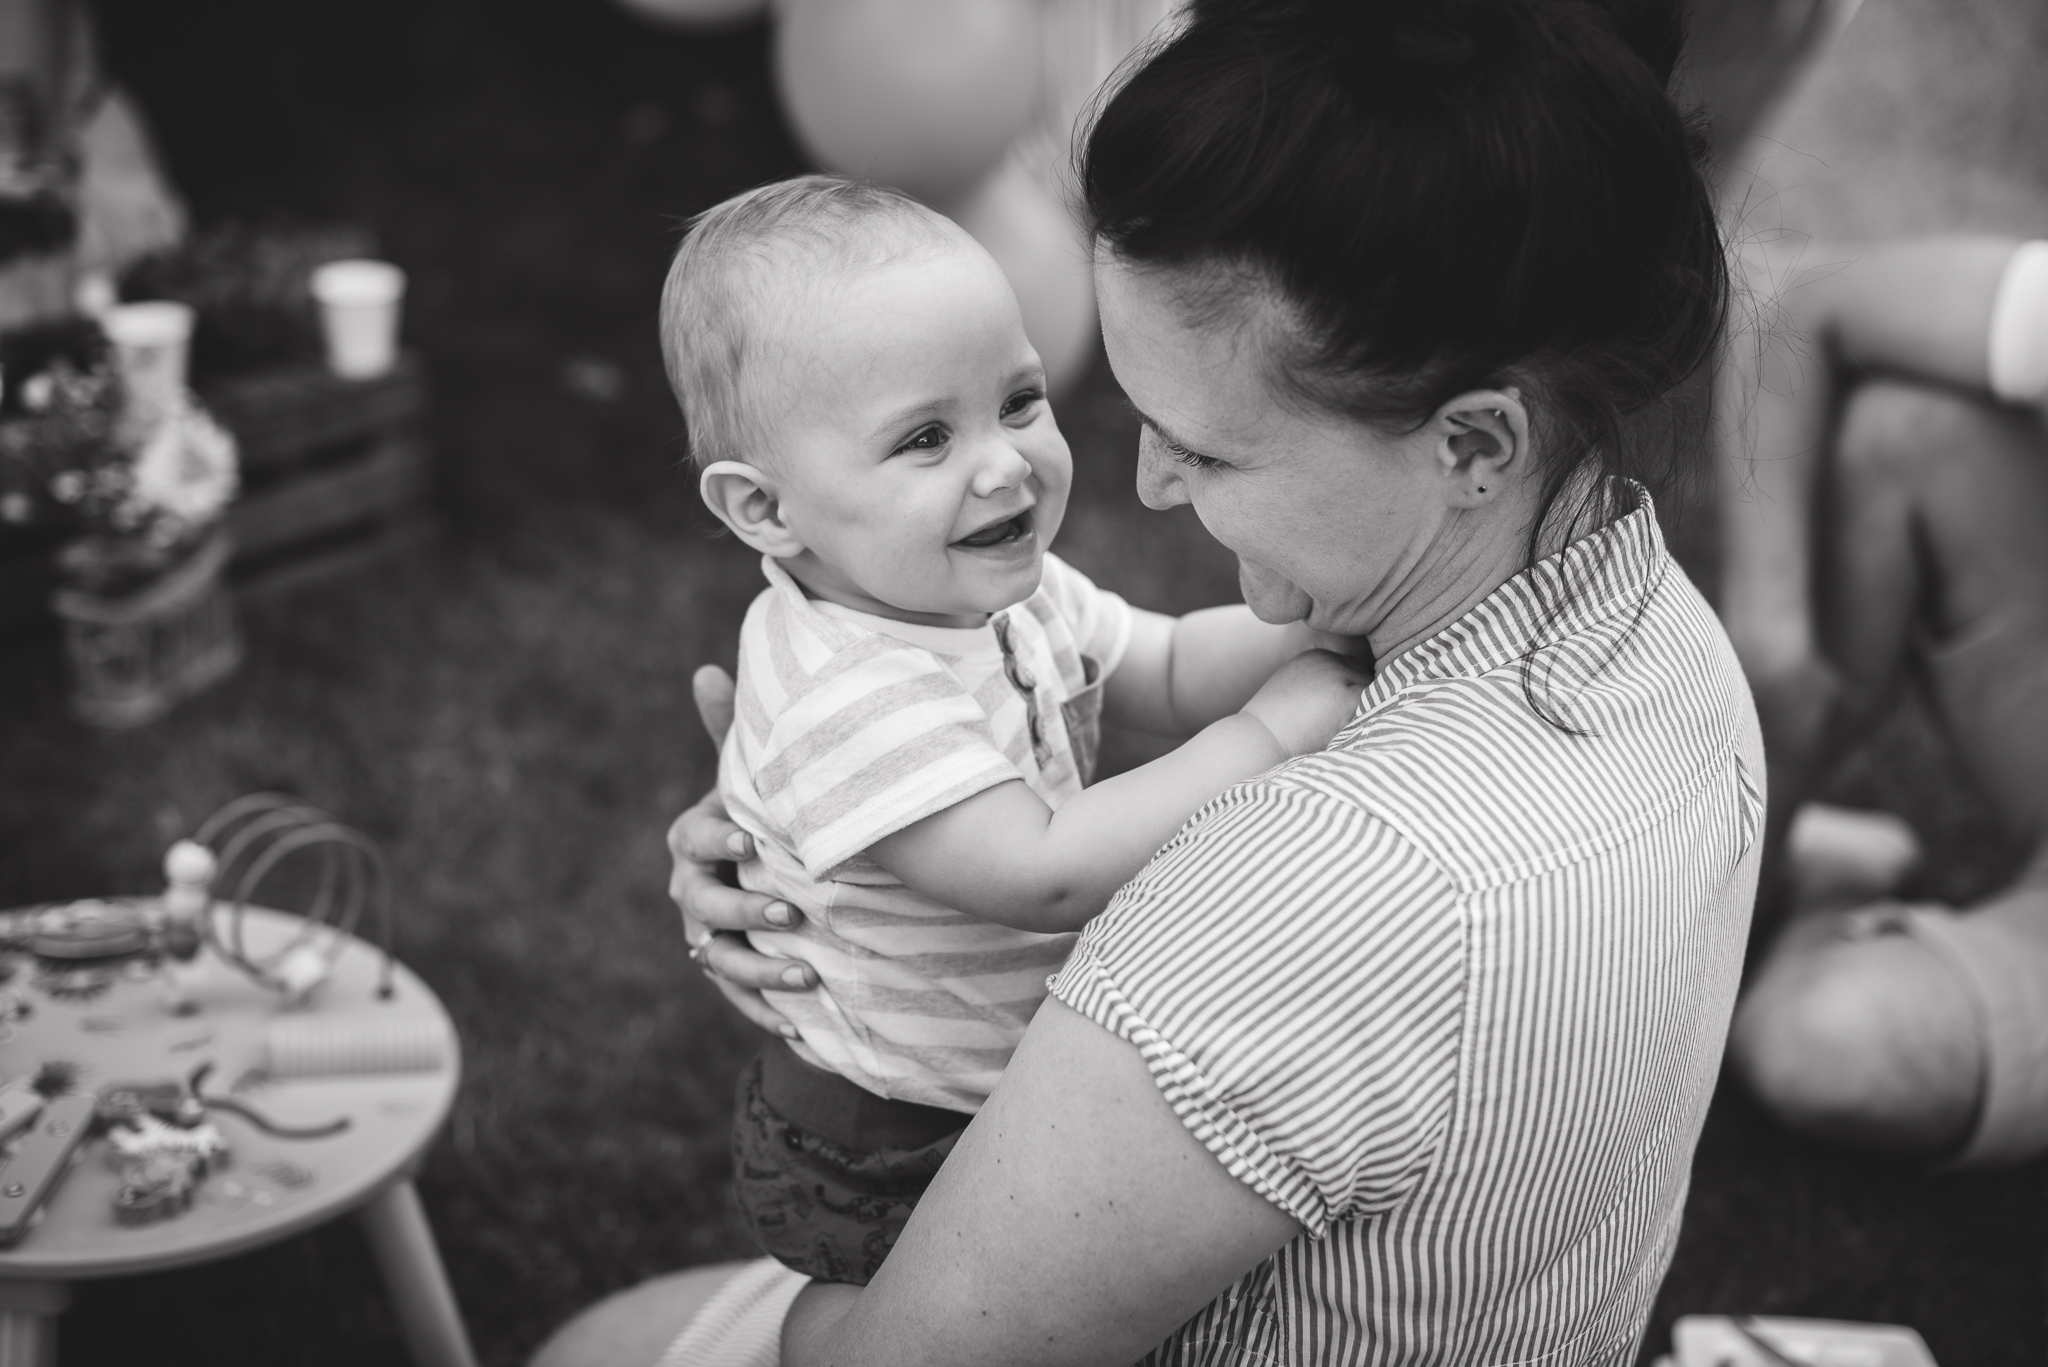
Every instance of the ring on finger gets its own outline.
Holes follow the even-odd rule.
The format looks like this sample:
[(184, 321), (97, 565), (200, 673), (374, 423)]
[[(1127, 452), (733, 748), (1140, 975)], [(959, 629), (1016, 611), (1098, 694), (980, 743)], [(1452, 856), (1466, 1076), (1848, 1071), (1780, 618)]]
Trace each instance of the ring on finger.
[(715, 971), (708, 958), (709, 950), (715, 939), (715, 935), (707, 935), (702, 939), (692, 943), (688, 951), (688, 959), (708, 976), (715, 976)]

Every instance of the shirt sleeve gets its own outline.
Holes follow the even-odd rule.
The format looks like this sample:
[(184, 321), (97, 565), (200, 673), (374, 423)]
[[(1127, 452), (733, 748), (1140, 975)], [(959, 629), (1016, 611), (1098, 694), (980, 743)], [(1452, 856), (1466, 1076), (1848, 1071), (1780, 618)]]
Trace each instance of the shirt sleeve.
[(987, 716), (961, 684), (930, 652), (878, 635), (870, 635), (838, 652), (795, 693), (775, 718), (754, 770), (754, 786), (768, 815), (789, 834), (794, 852), (812, 878), (822, 878), (884, 837), (993, 786), (1022, 776), (997, 745)]
[(1356, 805), (1271, 778), (1231, 790), (1196, 817), (1086, 930), (1069, 962), (1051, 983), (1053, 995), (1135, 1046), (1178, 1117), (1226, 1169), (1320, 1237), (1332, 1221), (1382, 1215), (1403, 1205), (1426, 1173), (1455, 1112), (1465, 991), (1463, 931), (1456, 892), (1441, 871), (1402, 837)]
[(1132, 630), (1132, 612), (1124, 597), (1098, 587), (1086, 576), (1052, 554), (1045, 555), (1042, 587), (1069, 625), (1079, 652), (1098, 661), (1103, 679), (1114, 673), (1127, 651)]

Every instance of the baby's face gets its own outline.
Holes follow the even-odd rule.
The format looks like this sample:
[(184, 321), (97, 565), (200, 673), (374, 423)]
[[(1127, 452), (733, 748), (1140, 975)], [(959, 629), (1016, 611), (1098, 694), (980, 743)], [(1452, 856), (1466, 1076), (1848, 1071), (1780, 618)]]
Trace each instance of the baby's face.
[(786, 524), (806, 548), (784, 563), (813, 595), (892, 619), (964, 627), (1030, 596), (1039, 585), (1044, 552), (1062, 522), (1071, 482), (1071, 456), (1046, 401), (1043, 366), (1025, 334), (1013, 292), (995, 263), (971, 241), (957, 248), (855, 273), (798, 302), (777, 332), (767, 461)]

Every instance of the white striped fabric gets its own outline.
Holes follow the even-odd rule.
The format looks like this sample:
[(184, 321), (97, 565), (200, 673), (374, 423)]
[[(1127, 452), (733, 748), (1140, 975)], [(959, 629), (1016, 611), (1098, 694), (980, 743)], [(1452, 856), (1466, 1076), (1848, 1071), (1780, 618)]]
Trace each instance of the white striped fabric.
[(740, 867), (742, 884), (790, 901), (804, 917), (792, 931), (752, 933), (760, 952), (808, 962), (823, 984), (813, 992), (768, 994), (802, 1034), (793, 1047), (806, 1059), (884, 1096), (972, 1113), (990, 1092), (1075, 936), (1034, 934), (985, 923), (920, 897), (862, 854), (878, 840), (998, 783), (1021, 779), (1053, 808), (1080, 791), (1092, 766), (1102, 684), (1122, 658), (1132, 628), (1128, 605), (1048, 554), (1037, 593), (978, 629), (946, 629), (899, 623), (811, 600), (777, 563), (763, 560), (770, 587), (756, 599), (743, 623), (737, 672), (736, 718), (721, 754), (720, 792), (734, 820), (753, 836), (759, 856)]
[[(1716, 619), (1669, 557), (1646, 506), (1509, 583), (1440, 636), (1388, 662), (1331, 748), (1231, 790), (1202, 810), (1088, 929), (1053, 993), (1137, 1046), (1177, 1114), (1229, 1171), (1300, 1221), (1306, 1231), (1147, 1358), (1159, 1364), (1629, 1364), (1677, 1236), (1691, 1158), (1718, 1070), (1754, 894), (1762, 811), (1760, 738), (1748, 690)], [(1545, 723), (1524, 698), (1524, 660), (1533, 632), (1552, 643), (1527, 664), (1576, 734)]]

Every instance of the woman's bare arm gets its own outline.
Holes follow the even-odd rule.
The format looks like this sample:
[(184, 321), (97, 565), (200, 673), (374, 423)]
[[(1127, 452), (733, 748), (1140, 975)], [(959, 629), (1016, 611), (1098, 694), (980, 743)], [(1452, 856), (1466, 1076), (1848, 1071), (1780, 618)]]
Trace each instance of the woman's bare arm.
[(1054, 999), (1040, 1009), (1000, 1083), (927, 1192), (880, 1273), (867, 1288), (814, 1287), (799, 1298), (783, 1330), (785, 1367), (1006, 1367), (1124, 1367), (1299, 1233), (1299, 1224), (1229, 1174), (1174, 1116), (1135, 1048)]

